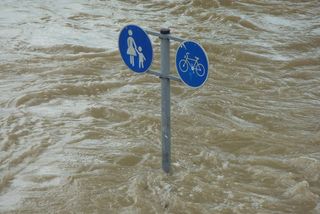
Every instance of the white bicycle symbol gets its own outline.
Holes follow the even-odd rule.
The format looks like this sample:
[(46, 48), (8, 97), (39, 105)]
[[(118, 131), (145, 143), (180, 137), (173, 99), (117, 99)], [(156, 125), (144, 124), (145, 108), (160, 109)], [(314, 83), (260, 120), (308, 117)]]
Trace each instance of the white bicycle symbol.
[[(192, 72), (194, 73), (195, 72), (199, 77), (203, 77), (205, 74), (205, 70), (204, 66), (200, 63), (199, 62), (199, 58), (197, 57), (194, 58), (196, 59), (189, 58), (189, 52), (187, 52), (184, 57), (184, 58), (179, 61), (179, 67), (182, 72), (187, 72), (190, 66)], [(194, 63), (191, 63), (192, 62)]]

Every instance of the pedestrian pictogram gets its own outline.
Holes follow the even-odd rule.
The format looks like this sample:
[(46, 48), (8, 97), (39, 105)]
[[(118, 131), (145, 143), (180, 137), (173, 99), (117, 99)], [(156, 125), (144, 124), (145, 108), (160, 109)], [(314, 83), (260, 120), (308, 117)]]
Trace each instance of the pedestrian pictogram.
[(153, 51), (151, 42), (147, 34), (143, 29), (136, 25), (126, 25), (121, 31), (119, 37), (118, 44), (120, 53), (123, 60), (128, 67), (133, 71), (138, 73), (142, 73), (148, 70), (152, 63), (153, 57)]

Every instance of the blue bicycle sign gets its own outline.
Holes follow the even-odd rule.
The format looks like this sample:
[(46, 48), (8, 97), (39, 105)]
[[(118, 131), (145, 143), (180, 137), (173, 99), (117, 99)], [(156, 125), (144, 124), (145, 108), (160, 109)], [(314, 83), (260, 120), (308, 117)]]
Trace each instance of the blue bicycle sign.
[(181, 59), (179, 62), (179, 68), (180, 68), (182, 72), (187, 72), (189, 68), (190, 69), (194, 72), (200, 77), (201, 77), (205, 75), (205, 70), (204, 66), (200, 63), (199, 62), (199, 57), (196, 57), (193, 59), (189, 57), (190, 53), (188, 52), (187, 52), (184, 57), (184, 59)]
[(202, 86), (206, 81), (208, 77), (208, 69), (209, 65), (208, 58), (205, 51), (199, 44), (192, 41), (184, 41), (178, 48), (176, 54), (176, 68), (181, 79), (185, 84), (192, 88), (197, 88)]

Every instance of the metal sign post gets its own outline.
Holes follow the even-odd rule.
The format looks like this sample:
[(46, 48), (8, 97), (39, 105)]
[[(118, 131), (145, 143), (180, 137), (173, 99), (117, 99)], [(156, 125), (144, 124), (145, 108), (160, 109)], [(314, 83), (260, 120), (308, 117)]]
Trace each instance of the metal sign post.
[(165, 172), (168, 173), (170, 172), (171, 160), (171, 140), (170, 105), (170, 80), (168, 77), (170, 73), (170, 41), (167, 36), (171, 33), (169, 29), (160, 29), (161, 38), (160, 36), (161, 41), (160, 45), (161, 53), (161, 64), (160, 62), (161, 70), (161, 113), (162, 121), (161, 119), (162, 145), (162, 167)]
[[(137, 25), (127, 25), (120, 32), (118, 43), (121, 56), (128, 68), (137, 73), (142, 73), (146, 72), (153, 75), (160, 77), (161, 81), (161, 131), (162, 153), (162, 169), (168, 174), (171, 170), (171, 137), (170, 104), (170, 80), (182, 82), (192, 88), (197, 88), (202, 86), (208, 78), (208, 69), (209, 65), (207, 56), (203, 48), (198, 44), (194, 42), (181, 39), (170, 35), (170, 29), (162, 28), (159, 33), (151, 31), (145, 31)], [(160, 41), (161, 58), (160, 61), (160, 72), (154, 71), (148, 68), (151, 66), (153, 58), (153, 51), (151, 42), (147, 34), (159, 37)], [(176, 55), (176, 67), (180, 78), (170, 75), (170, 40), (181, 42)]]

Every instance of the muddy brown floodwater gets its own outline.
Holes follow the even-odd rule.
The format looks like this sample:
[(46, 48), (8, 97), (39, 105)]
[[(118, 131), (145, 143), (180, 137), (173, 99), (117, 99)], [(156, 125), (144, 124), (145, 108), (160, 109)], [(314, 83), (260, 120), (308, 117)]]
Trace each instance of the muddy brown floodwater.
[[(147, 0), (114, 0), (34, 1), (2, 0), (0, 6), (0, 213), (224, 213), (320, 213), (320, 2), (316, 0), (303, 1), (293, 0)], [(158, 79), (149, 75), (137, 75), (127, 69), (119, 56), (117, 41), (120, 29), (127, 24), (137, 24), (145, 29), (158, 31), (162, 27), (169, 27), (173, 35), (200, 42), (207, 51), (210, 63), (210, 76), (204, 87), (194, 91), (177, 82), (172, 82), (172, 175), (163, 174), (161, 166), (160, 119), (160, 84)], [(154, 69), (159, 68), (159, 39), (153, 38), (155, 53)], [(175, 75), (174, 58), (175, 49), (179, 44), (172, 42), (172, 74)]]

